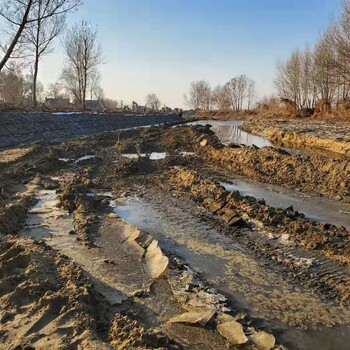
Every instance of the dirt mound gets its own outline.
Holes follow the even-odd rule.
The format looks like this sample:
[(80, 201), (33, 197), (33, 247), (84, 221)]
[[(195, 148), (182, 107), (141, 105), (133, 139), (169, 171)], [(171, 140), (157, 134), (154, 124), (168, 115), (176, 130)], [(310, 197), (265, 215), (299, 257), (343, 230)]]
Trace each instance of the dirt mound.
[(339, 263), (350, 264), (350, 233), (344, 228), (339, 228), (330, 224), (324, 225), (315, 223), (305, 218), (303, 214), (296, 212), (291, 208), (283, 209), (270, 207), (260, 200), (260, 202), (254, 198), (241, 196), (238, 192), (228, 192), (220, 185), (208, 179), (204, 178), (194, 171), (179, 168), (178, 167), (165, 176), (169, 179), (170, 184), (174, 184), (179, 188), (191, 193), (192, 198), (200, 202), (212, 213), (218, 216), (230, 226), (245, 226), (249, 220), (262, 223), (265, 227), (278, 231), (280, 235), (287, 234), (289, 238), (304, 248), (321, 252), (326, 256), (338, 261)]
[(63, 348), (69, 345), (73, 348), (88, 346), (104, 347), (102, 343), (96, 340), (96, 323), (91, 315), (95, 313), (94, 308), (94, 296), (90, 288), (90, 281), (83, 277), (82, 271), (67, 259), (42, 245), (35, 244), (30, 240), (11, 237), (1, 244), (0, 269), (1, 280), (0, 297), (2, 306), (1, 317), (2, 331), (1, 329), (2, 349), (12, 349), (32, 347), (36, 349)]
[(4, 207), (0, 208), (0, 234), (11, 234), (17, 232), (19, 228), (23, 222), (26, 216), (28, 208), (36, 201), (31, 196), (27, 196), (15, 203), (9, 204)]
[(216, 137), (210, 134), (206, 138), (196, 130), (199, 136), (207, 141), (198, 145), (201, 151), (201, 155), (207, 163), (223, 167), (234, 172), (265, 183), (271, 183), (281, 185), (299, 191), (313, 191), (322, 195), (337, 197), (346, 202), (350, 202), (350, 161), (339, 159), (330, 159), (320, 156), (305, 157), (299, 156), (292, 156), (288, 152), (270, 147), (256, 148), (258, 147), (231, 147), (215, 146), (216, 141)]

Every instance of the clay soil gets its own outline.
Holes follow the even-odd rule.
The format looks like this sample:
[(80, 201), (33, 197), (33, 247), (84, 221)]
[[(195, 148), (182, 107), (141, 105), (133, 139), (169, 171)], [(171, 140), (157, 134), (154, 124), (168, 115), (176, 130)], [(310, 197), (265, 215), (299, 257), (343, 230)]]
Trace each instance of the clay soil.
[[(335, 159), (317, 155), (307, 157), (293, 156), (281, 149), (249, 147), (237, 145), (223, 146), (213, 132), (202, 126), (156, 126), (148, 128), (96, 134), (49, 145), (38, 143), (27, 148), (12, 148), (0, 154), (0, 349), (306, 349), (347, 349), (350, 323), (350, 238), (348, 229), (332, 223), (322, 224), (291, 208), (270, 207), (264, 200), (225, 190), (221, 183), (238, 176), (257, 181), (263, 185), (272, 184), (307, 195), (324, 196), (341, 203), (350, 203), (350, 163), (347, 158)], [(292, 130), (298, 134), (325, 137), (339, 143), (347, 143), (346, 127), (324, 127), (322, 132), (300, 124), (271, 122), (262, 129)], [(246, 124), (246, 128), (260, 134), (259, 124)]]

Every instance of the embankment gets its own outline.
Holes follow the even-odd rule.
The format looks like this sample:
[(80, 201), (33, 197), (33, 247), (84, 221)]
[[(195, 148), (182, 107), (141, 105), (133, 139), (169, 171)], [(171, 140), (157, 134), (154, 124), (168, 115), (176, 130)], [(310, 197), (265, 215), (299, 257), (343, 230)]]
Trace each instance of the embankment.
[(157, 124), (180, 122), (184, 119), (178, 114), (140, 115), (125, 115), (89, 114), (85, 113), (77, 114), (64, 114), (13, 112), (6, 112), (0, 114), (0, 149), (14, 148), (20, 145), (26, 145), (36, 141), (47, 143), (66, 140), (66, 139), (91, 135), (98, 133)]

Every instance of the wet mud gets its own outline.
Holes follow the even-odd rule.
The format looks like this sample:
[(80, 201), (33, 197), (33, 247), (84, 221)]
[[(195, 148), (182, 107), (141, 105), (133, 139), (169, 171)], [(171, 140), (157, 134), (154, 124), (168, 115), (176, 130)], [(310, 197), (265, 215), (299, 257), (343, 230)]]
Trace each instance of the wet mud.
[(140, 349), (346, 349), (349, 330), (350, 277), (349, 272), (349, 231), (340, 222), (346, 216), (332, 216), (329, 223), (284, 204), (290, 200), (275, 192), (273, 200), (258, 192), (244, 193), (244, 188), (228, 188), (240, 179), (260, 181), (260, 186), (276, 184), (297, 194), (317, 199), (317, 194), (332, 197), (324, 206), (347, 202), (349, 194), (348, 161), (317, 156), (296, 156), (279, 149), (231, 144), (225, 147), (207, 126), (159, 126), (145, 129), (128, 130), (70, 140), (50, 146), (38, 144), (28, 152), (8, 152), (1, 165), (0, 232), (1, 236), (0, 277), (1, 301), (1, 339), (4, 349), (31, 347), (37, 349), (57, 348)]

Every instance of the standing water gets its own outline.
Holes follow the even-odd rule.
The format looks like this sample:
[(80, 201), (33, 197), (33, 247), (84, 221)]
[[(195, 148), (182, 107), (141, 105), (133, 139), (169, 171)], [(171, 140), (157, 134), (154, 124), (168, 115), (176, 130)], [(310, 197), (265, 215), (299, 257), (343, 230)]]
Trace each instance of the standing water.
[[(345, 325), (349, 323), (350, 313), (341, 307), (327, 305), (311, 292), (297, 288), (286, 280), (281, 273), (263, 265), (241, 246), (231, 239), (208, 227), (192, 214), (195, 209), (184, 208), (173, 198), (158, 198), (154, 197), (150, 199), (129, 198), (123, 205), (115, 205), (113, 208), (116, 214), (143, 230), (151, 232), (164, 248), (179, 256), (193, 268), (200, 271), (203, 277), (220, 292), (226, 295), (235, 307), (245, 310), (253, 317), (260, 319), (261, 325), (267, 328), (271, 328), (278, 337), (280, 342), (292, 349), (312, 350), (327, 349), (336, 349), (343, 350), (348, 349), (347, 339), (350, 335), (350, 329)], [(332, 328), (335, 323), (340, 325)]]
[(323, 151), (316, 149), (310, 149), (300, 148), (298, 145), (288, 144), (288, 147), (274, 143), (266, 137), (254, 135), (240, 129), (240, 126), (244, 123), (241, 121), (228, 121), (205, 120), (188, 123), (188, 125), (211, 125), (211, 129), (225, 146), (231, 143), (241, 144), (247, 146), (252, 146), (254, 145), (260, 148), (263, 147), (278, 147), (288, 152), (292, 155), (310, 156), (315, 155), (322, 155), (331, 158), (341, 158), (341, 155), (327, 151)]

